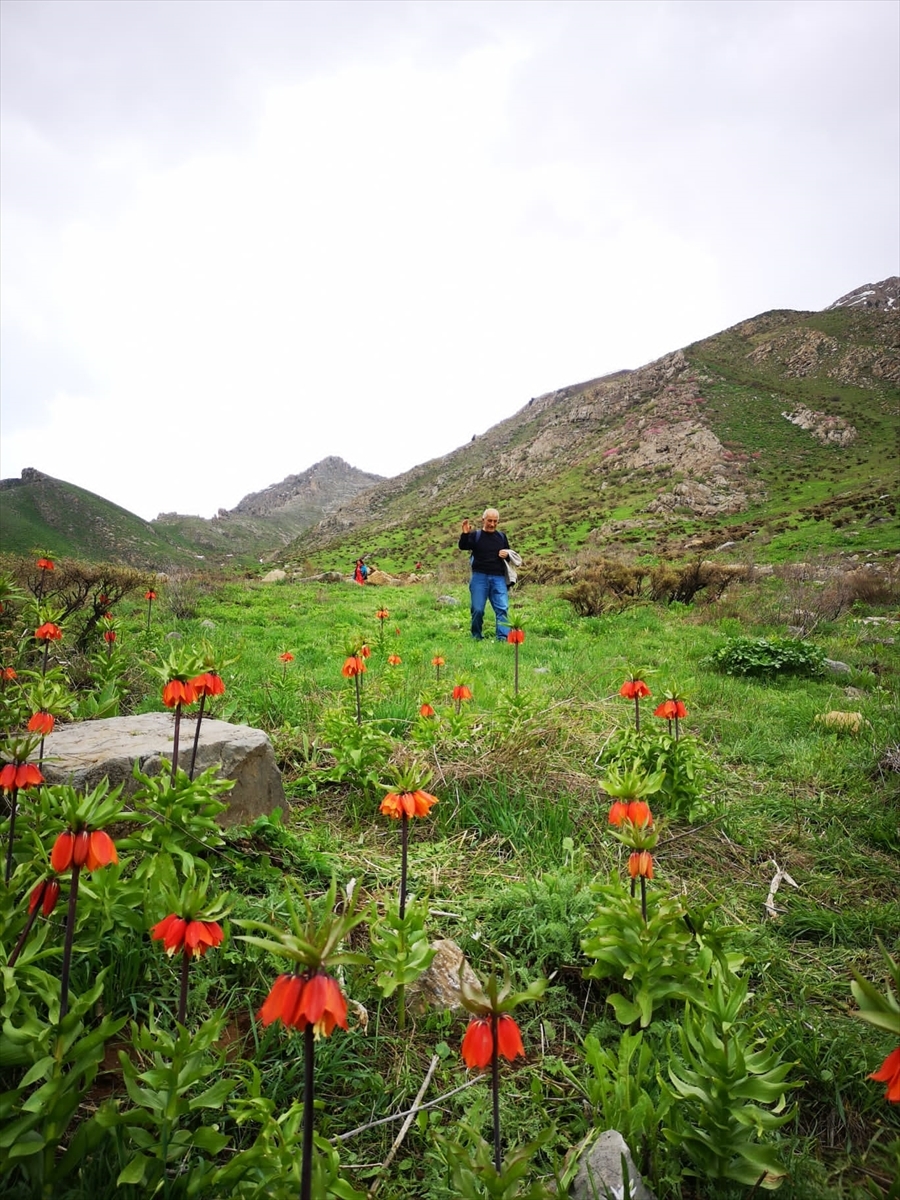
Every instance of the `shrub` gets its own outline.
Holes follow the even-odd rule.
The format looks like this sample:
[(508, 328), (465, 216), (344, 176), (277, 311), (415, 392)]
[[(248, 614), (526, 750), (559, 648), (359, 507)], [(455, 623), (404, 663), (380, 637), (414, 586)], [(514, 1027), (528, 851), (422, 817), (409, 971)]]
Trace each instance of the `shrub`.
[(766, 677), (777, 674), (789, 674), (808, 676), (819, 674), (823, 669), (825, 656), (823, 651), (808, 641), (778, 637), (765, 638), (761, 637), (740, 636), (731, 638), (709, 656), (706, 662), (730, 675)]

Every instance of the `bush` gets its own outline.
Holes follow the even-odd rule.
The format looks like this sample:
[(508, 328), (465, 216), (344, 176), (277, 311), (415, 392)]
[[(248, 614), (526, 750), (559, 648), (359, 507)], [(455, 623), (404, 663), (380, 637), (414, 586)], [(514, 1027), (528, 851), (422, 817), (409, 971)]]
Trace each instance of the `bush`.
[(808, 641), (780, 637), (762, 638), (740, 636), (731, 638), (724, 645), (713, 652), (706, 661), (710, 665), (731, 675), (766, 677), (777, 674), (790, 674), (804, 676), (820, 674), (824, 667), (824, 652)]

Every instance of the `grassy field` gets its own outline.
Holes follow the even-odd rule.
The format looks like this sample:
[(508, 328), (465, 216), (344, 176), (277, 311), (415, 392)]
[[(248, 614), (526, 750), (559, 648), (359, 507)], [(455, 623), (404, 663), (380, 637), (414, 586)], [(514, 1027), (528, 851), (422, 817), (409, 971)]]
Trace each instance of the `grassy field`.
[[(647, 1028), (620, 1024), (608, 998), (628, 983), (593, 972), (587, 934), (629, 859), (607, 824), (610, 797), (601, 786), (634, 722), (634, 707), (618, 690), (633, 671), (654, 693), (642, 706), (642, 725), (662, 735), (668, 724), (651, 714), (667, 689), (685, 698), (681, 745), (696, 773), (670, 811), (650, 795), (658, 830), (651, 904), (677, 903), (688, 958), (704, 946), (749, 993), (735, 1022), (747, 1044), (788, 1066), (783, 1125), (764, 1137), (787, 1172), (779, 1194), (794, 1200), (858, 1200), (890, 1194), (900, 1163), (900, 1114), (869, 1075), (897, 1041), (854, 1017), (853, 971), (886, 990), (887, 969), (878, 942), (896, 955), (900, 939), (900, 659), (897, 593), (879, 605), (857, 601), (809, 635), (815, 649), (848, 669), (741, 677), (715, 669), (709, 658), (731, 638), (783, 636), (795, 609), (815, 605), (822, 582), (772, 574), (733, 586), (716, 604), (631, 607), (602, 617), (579, 618), (557, 590), (525, 584), (512, 611), (525, 632), (515, 695), (513, 645), (471, 641), (463, 569), (449, 569), (428, 583), (400, 588), (200, 581), (188, 615), (175, 618), (162, 585), (149, 634), (143, 603), (123, 604), (116, 616), (121, 711), (158, 711), (160, 690), (151, 670), (175, 644), (200, 648), (226, 681), (210, 715), (265, 729), (276, 749), (289, 802), (284, 812), (194, 851), (230, 905), (224, 946), (193, 963), (187, 1027), (220, 1020), (216, 1039), (197, 1035), (197, 1053), (218, 1077), (234, 1082), (225, 1107), (178, 1111), (181, 1131), (215, 1123), (229, 1148), (171, 1158), (158, 1183), (158, 1195), (293, 1195), (286, 1172), (278, 1190), (216, 1192), (197, 1162), (220, 1163), (253, 1143), (266, 1107), (287, 1114), (302, 1091), (303, 1038), (260, 1026), (254, 1016), (280, 967), (269, 954), (237, 941), (241, 920), (285, 921), (285, 879), (320, 899), (333, 878), (382, 915), (397, 902), (399, 829), (378, 812), (388, 759), (410, 754), (430, 769), (437, 806), (409, 832), (409, 889), (427, 908), (427, 936), (455, 940), (478, 973), (507, 969), (519, 989), (541, 975), (549, 982), (542, 1002), (517, 1010), (527, 1057), (501, 1071), (501, 1119), (505, 1145), (541, 1142), (521, 1185), (471, 1194), (515, 1197), (562, 1174), (566, 1153), (597, 1127), (620, 1127), (660, 1198), (726, 1200), (754, 1193), (753, 1186), (711, 1177), (691, 1154), (685, 1130), (703, 1123), (690, 1101), (673, 1102), (671, 1069), (684, 1072), (684, 997), (658, 998)], [(458, 1054), (467, 1016), (415, 1008), (402, 1029), (396, 997), (382, 998), (371, 967), (344, 968), (351, 1026), (317, 1045), (317, 1131), (338, 1148), (347, 1180), (391, 1200), (456, 1200), (441, 1136), (460, 1142), (474, 1160), (477, 1134), (490, 1139), (491, 1116), (484, 1081), (471, 1082)], [(91, 943), (72, 968), (76, 994), (113, 963), (97, 1013), (174, 1027), (173, 965), (140, 933), (165, 914), (147, 890), (138, 937), (114, 931)], [(110, 1052), (74, 1118), (112, 1130), (52, 1194), (57, 1197), (143, 1196), (148, 1186), (116, 1181), (153, 1125), (113, 1118), (141, 1105)], [(377, 1120), (407, 1110), (436, 1059), (425, 1101), (443, 1098), (414, 1119), (387, 1172), (380, 1172), (401, 1124)], [(342, 676), (342, 663), (364, 640), (370, 647), (357, 722), (355, 682)], [(5, 612), (4, 665), (24, 666), (14, 610)], [(114, 1045), (145, 1067), (153, 1055), (124, 1025)], [(819, 718), (835, 710), (861, 713), (859, 732), (830, 727)], [(57, 961), (61, 916), (42, 943), (47, 973)], [(22, 1073), (4, 1068), (1, 1085), (22, 1104)], [(778, 869), (788, 872), (776, 896), (777, 916), (767, 917), (765, 901)], [(642, 1045), (629, 1069), (614, 1064), (630, 1036)], [(22, 928), (10, 896), (3, 913), (9, 942)], [(121, 878), (140, 875), (140, 851), (123, 854)], [(15, 878), (20, 892), (35, 876), (23, 855)], [(14, 1170), (8, 1196), (36, 1195)], [(471, 688), (472, 701), (455, 705), (450, 694), (457, 683)], [(369, 952), (365, 924), (353, 936), (353, 949)]]

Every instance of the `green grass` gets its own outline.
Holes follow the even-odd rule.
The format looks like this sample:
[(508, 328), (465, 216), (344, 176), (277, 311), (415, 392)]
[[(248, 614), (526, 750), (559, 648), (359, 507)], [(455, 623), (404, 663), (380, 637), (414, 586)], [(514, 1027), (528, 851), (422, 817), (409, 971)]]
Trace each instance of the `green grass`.
[[(592, 1030), (610, 1047), (622, 1034), (605, 999), (616, 985), (582, 977), (581, 931), (594, 910), (591, 884), (623, 871), (626, 855), (607, 829), (603, 749), (634, 711), (617, 693), (629, 669), (639, 666), (656, 698), (673, 682), (687, 695), (686, 729), (714, 758), (717, 817), (698, 828), (662, 823), (655, 886), (684, 897), (690, 912), (717, 903), (711, 923), (744, 958), (761, 1036), (779, 1043), (797, 1081), (797, 1115), (782, 1133), (792, 1174), (780, 1193), (790, 1200), (864, 1200), (892, 1171), (890, 1139), (900, 1137), (900, 1119), (867, 1076), (890, 1049), (890, 1039), (851, 1017), (852, 970), (883, 982), (877, 942), (900, 944), (898, 775), (882, 765), (886, 749), (900, 742), (898, 645), (869, 643), (863, 605), (811, 634), (829, 657), (849, 663), (864, 686), (847, 696), (847, 677), (737, 679), (708, 668), (708, 654), (734, 633), (783, 634), (786, 584), (774, 576), (734, 589), (717, 605), (632, 608), (614, 616), (579, 620), (554, 590), (525, 585), (513, 603), (527, 635), (520, 654), (520, 696), (512, 697), (512, 646), (470, 640), (463, 564), (457, 576), (433, 585), (388, 589), (327, 585), (230, 583), (201, 592), (194, 619), (174, 619), (162, 588), (150, 638), (143, 634), (141, 608), (124, 617), (118, 650), (151, 662), (175, 633), (187, 644), (206, 642), (228, 685), (211, 713), (267, 729), (280, 758), (289, 805), (283, 819), (229, 832), (221, 852), (209, 855), (220, 887), (232, 890), (232, 918), (282, 919), (285, 874), (319, 895), (333, 873), (341, 885), (354, 878), (365, 903), (391, 904), (399, 879), (399, 832), (378, 813), (379, 791), (350, 774), (334, 784), (336, 713), (353, 714), (353, 683), (340, 675), (344, 655), (364, 637), (373, 649), (363, 684), (365, 730), (379, 729), (429, 764), (439, 802), (430, 820), (415, 822), (410, 836), (410, 888), (429, 902), (429, 936), (454, 938), (477, 970), (496, 970), (501, 954), (519, 986), (545, 972), (552, 980), (544, 1003), (521, 1010), (528, 1062), (503, 1070), (502, 1119), (507, 1136), (533, 1136), (553, 1118), (557, 1130), (541, 1161), (543, 1173), (589, 1130), (582, 1097), (565, 1072), (583, 1072), (581, 1041)], [(369, 1020), (323, 1042), (316, 1061), (321, 1133), (334, 1138), (410, 1104), (435, 1053), (440, 1059), (428, 1096), (449, 1092), (465, 1080), (457, 1052), (465, 1021), (459, 1014), (418, 1012), (404, 1034), (364, 969), (351, 968), (344, 983)], [(267, 1097), (285, 1109), (303, 1086), (299, 1039), (260, 1029), (252, 1018), (278, 968), (268, 956), (232, 937), (197, 966), (188, 1023), (222, 1004), (238, 1032), (239, 1054), (229, 1064), (243, 1095), (254, 1062)], [(490, 1120), (475, 1087), (459, 1093), (413, 1125), (381, 1194), (396, 1200), (450, 1200), (430, 1135), (466, 1115), (486, 1133)], [(110, 1011), (140, 1016), (152, 1002), (170, 1013), (173, 993), (170, 961), (133, 944), (117, 959), (118, 976), (104, 1001)], [(388, 1154), (397, 1126), (376, 1126), (340, 1144), (342, 1158), (359, 1188)], [(747, 1192), (689, 1181), (671, 1148), (656, 1193), (667, 1200), (720, 1200)], [(646, 1032), (662, 1075), (681, 1006), (669, 1003)], [(116, 1172), (99, 1152), (74, 1196), (112, 1197)], [(814, 717), (835, 708), (861, 711), (865, 724), (857, 737), (827, 729)], [(763, 905), (777, 861), (798, 883), (778, 890), (779, 918), (767, 920)], [(456, 717), (449, 692), (457, 681), (471, 685), (475, 699)], [(424, 697), (439, 711), (436, 725), (425, 727), (417, 712)], [(236, 1145), (247, 1145), (251, 1131), (222, 1118)], [(158, 690), (148, 683), (140, 708), (159, 709)], [(438, 652), (447, 659), (438, 682), (430, 659)], [(383, 604), (391, 613), (382, 632), (373, 614)], [(286, 670), (277, 657), (286, 649), (296, 657)], [(644, 723), (653, 723), (653, 700), (644, 703)], [(387, 667), (388, 653), (400, 653), (401, 666)], [(896, 620), (896, 607), (873, 610)]]

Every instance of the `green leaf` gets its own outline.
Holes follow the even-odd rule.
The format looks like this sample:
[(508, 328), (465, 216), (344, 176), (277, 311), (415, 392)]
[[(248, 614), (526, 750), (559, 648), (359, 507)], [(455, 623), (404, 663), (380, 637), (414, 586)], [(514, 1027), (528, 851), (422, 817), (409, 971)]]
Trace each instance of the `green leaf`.
[(617, 1021), (623, 1025), (630, 1025), (641, 1016), (641, 1008), (636, 1004), (617, 992), (607, 997), (607, 1001), (614, 1009)]
[(151, 1164), (152, 1160), (141, 1154), (137, 1154), (122, 1170), (117, 1178), (117, 1185), (133, 1184), (138, 1185), (143, 1183), (146, 1175), (147, 1167)]

